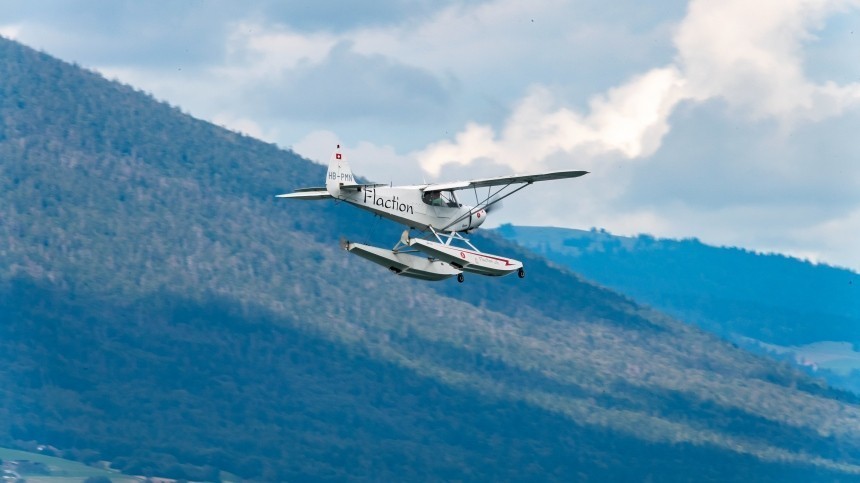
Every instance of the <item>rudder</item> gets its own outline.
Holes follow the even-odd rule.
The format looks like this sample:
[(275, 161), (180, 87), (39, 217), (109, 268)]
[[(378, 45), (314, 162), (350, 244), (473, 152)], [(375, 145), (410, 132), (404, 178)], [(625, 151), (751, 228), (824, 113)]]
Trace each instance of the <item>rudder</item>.
[(340, 187), (346, 185), (354, 185), (356, 182), (349, 165), (341, 150), (341, 146), (338, 144), (336, 149), (330, 159), (326, 180), (326, 189), (333, 197), (339, 197), (340, 191)]

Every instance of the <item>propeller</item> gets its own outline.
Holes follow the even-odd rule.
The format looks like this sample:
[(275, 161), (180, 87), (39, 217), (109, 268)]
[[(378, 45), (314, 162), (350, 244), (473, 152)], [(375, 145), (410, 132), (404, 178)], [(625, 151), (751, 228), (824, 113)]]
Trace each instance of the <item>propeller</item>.
[(488, 214), (496, 211), (501, 209), (504, 205), (502, 201), (498, 201), (494, 203), (489, 205), (485, 208), (485, 210)]
[(487, 202), (487, 205), (485, 209), (486, 212), (489, 213), (499, 210), (503, 207), (503, 203), (500, 198), (502, 198), (501, 193), (496, 193), (495, 195), (491, 196)]

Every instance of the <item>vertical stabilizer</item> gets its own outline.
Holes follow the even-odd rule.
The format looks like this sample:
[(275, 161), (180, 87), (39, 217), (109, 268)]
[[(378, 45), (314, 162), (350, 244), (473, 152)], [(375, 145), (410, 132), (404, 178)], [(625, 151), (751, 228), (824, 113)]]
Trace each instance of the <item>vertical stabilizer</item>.
[(340, 193), (340, 187), (344, 185), (354, 185), (356, 182), (348, 163), (341, 150), (341, 146), (338, 144), (336, 149), (330, 159), (326, 181), (326, 190), (334, 197), (339, 197)]

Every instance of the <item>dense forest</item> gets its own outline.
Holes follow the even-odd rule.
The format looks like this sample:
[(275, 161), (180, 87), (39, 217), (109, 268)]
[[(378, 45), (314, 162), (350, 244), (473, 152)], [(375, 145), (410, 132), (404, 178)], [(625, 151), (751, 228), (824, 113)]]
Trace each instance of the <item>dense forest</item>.
[(196, 119), (141, 92), (8, 40), (0, 40), (0, 446), (52, 445), (62, 456), (86, 462), (105, 460), (127, 473), (216, 481), (224, 470), (250, 480), (515, 480), (806, 481), (856, 478), (860, 473), (860, 401), (788, 366), (753, 355), (699, 329), (654, 312), (489, 233), (478, 234), (480, 246), (521, 257), (530, 269), (527, 279), (468, 277), (465, 284), (419, 282), (396, 277), (339, 249), (338, 237), (386, 244), (397, 238), (398, 227), (332, 203), (285, 203), (272, 197), (298, 186), (319, 184), (325, 168), (286, 151)]
[[(801, 346), (826, 341), (846, 342), (860, 353), (860, 275), (850, 270), (804, 261), (778, 254), (763, 254), (737, 248), (708, 246), (695, 239), (677, 240), (657, 239), (647, 235), (632, 237), (614, 236), (601, 230), (588, 231), (546, 227), (525, 227), (505, 225), (496, 230), (498, 234), (606, 286), (624, 293), (641, 302), (751, 348), (759, 347), (758, 342), (781, 346)], [(860, 393), (860, 369), (841, 374), (819, 367), (818, 372), (833, 384)]]

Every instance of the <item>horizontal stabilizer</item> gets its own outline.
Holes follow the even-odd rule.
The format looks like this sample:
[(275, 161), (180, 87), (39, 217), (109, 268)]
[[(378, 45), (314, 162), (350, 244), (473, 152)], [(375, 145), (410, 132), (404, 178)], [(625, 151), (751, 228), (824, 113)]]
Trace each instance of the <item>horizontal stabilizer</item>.
[(281, 198), (302, 199), (311, 200), (326, 199), (332, 197), (325, 188), (310, 188), (308, 189), (299, 189), (291, 193), (276, 195), (276, 197)]
[(384, 187), (390, 186), (386, 184), (381, 184), (372, 183), (368, 184), (344, 184), (339, 186), (341, 191), (354, 191), (359, 192), (363, 189), (371, 188)]

